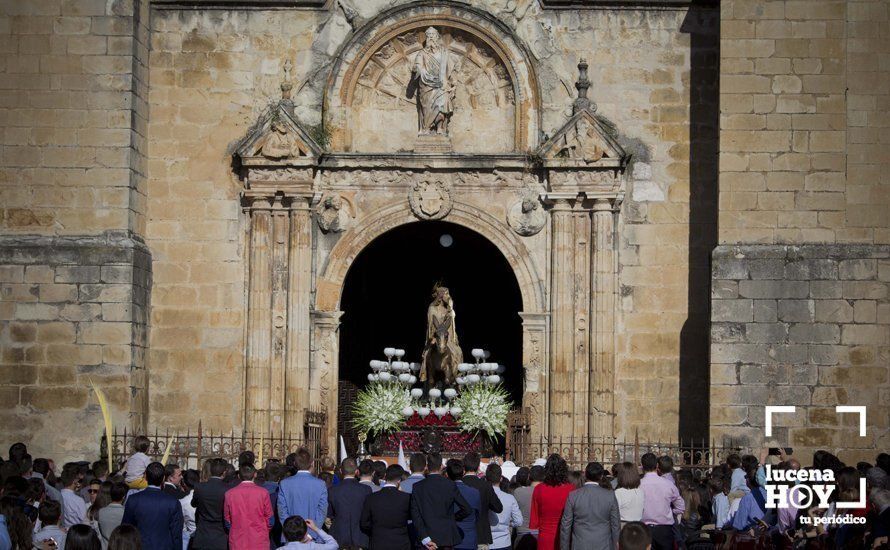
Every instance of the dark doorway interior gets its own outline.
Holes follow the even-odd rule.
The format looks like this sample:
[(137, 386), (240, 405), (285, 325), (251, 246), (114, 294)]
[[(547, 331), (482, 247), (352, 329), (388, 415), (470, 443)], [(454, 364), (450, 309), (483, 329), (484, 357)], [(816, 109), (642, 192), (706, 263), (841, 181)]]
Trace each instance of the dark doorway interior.
[[(420, 362), (425, 334), (426, 312), (436, 281), (449, 288), (454, 302), (458, 335), (465, 361), (471, 362), (470, 349), (478, 347), (491, 350), (491, 360), (507, 366), (503, 384), (510, 392), (515, 405), (520, 407), (522, 392), (522, 362), (521, 320), (518, 313), (522, 309), (521, 294), (512, 268), (496, 246), (479, 234), (462, 226), (442, 221), (426, 221), (401, 226), (378, 237), (363, 250), (352, 265), (345, 280), (341, 304), (339, 375), (341, 387), (365, 386), (370, 369), (368, 364), (371, 359), (386, 360), (382, 350), (388, 346), (406, 349), (405, 360)], [(348, 426), (349, 392), (341, 392), (339, 405), (341, 430)], [(346, 429), (347, 449), (353, 453), (355, 446), (354, 435)]]

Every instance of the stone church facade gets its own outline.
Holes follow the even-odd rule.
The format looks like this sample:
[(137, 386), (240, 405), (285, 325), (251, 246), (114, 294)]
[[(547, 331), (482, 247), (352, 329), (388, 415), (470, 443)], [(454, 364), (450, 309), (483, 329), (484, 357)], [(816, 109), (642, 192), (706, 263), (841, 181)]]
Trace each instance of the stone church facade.
[[(0, 395), (3, 441), (27, 439), (34, 455), (92, 456), (97, 450), (102, 418), (89, 384), (105, 389), (116, 424), (132, 430), (204, 428), (265, 433), (300, 432), (307, 408), (337, 418), (341, 300), (350, 265), (369, 244), (388, 231), (437, 219), (466, 227), (494, 244), (509, 264), (521, 293), (522, 365), (508, 365), (506, 376), (520, 377), (533, 436), (665, 439), (733, 437), (747, 445), (761, 446), (765, 405), (795, 405), (798, 412), (778, 422), (777, 440), (797, 449), (830, 448), (850, 457), (867, 457), (890, 443), (890, 249), (887, 132), (889, 70), (884, 61), (890, 6), (884, 0), (725, 0), (719, 3), (647, 0), (376, 1), (45, 0), (0, 3), (3, 139), (0, 145), (0, 347)], [(426, 48), (431, 28), (440, 39), (451, 109), (447, 135), (424, 131), (412, 72)], [(835, 414), (834, 405), (867, 405), (867, 438), (850, 435), (856, 419)], [(328, 441), (336, 436), (336, 422), (328, 422)]]

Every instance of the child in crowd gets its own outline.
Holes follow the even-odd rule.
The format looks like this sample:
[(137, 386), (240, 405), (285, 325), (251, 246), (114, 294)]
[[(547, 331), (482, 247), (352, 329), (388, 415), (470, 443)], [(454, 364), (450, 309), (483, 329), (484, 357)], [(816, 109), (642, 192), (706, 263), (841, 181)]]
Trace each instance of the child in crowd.
[(125, 480), (128, 485), (131, 489), (143, 489), (147, 487), (147, 483), (144, 476), (146, 468), (152, 461), (146, 454), (150, 446), (150, 441), (146, 436), (140, 435), (135, 438), (134, 447), (136, 452), (129, 458), (125, 466), (126, 475)]

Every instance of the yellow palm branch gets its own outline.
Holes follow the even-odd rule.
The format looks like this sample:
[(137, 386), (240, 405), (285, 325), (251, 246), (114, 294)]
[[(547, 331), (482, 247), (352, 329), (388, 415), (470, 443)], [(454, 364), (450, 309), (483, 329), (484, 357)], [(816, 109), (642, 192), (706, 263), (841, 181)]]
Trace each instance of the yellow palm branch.
[(103, 392), (90, 380), (90, 384), (95, 392), (103, 415), (106, 439), (108, 465), (110, 473), (114, 472), (113, 464), (112, 445), (112, 423), (110, 410), (107, 401)]

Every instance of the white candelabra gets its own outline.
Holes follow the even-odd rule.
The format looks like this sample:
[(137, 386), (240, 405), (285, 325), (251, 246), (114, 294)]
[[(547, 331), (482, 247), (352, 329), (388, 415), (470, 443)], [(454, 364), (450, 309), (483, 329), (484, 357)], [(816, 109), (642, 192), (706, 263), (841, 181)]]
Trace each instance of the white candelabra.
[[(412, 405), (405, 407), (402, 412), (405, 417), (410, 417), (417, 413), (422, 419), (432, 413), (441, 418), (449, 413), (456, 418), (463, 412), (459, 406), (450, 404), (458, 395), (458, 391), (454, 388), (447, 388), (443, 390), (432, 388), (427, 393), (427, 399), (424, 399), (424, 391), (418, 387), (409, 391), (414, 401)], [(481, 383), (495, 385), (501, 382), (500, 374), (505, 371), (505, 367), (496, 363), (486, 362), (491, 354), (486, 350), (476, 348), (470, 352), (475, 359), (476, 363), (462, 363), (458, 365), (458, 372), (462, 373), (455, 380), (459, 387)]]
[(471, 350), (471, 355), (475, 358), (475, 363), (462, 363), (458, 365), (458, 370), (461, 374), (456, 379), (457, 384), (460, 386), (482, 383), (493, 385), (500, 383), (501, 379), (500, 375), (505, 371), (505, 367), (496, 363), (487, 362), (491, 352), (478, 348)]
[[(420, 368), (420, 364), (401, 361), (405, 354), (405, 350), (391, 347), (384, 348), (384, 354), (387, 358), (387, 361), (373, 360), (370, 361), (370, 366), (373, 372), (367, 375), (370, 382), (387, 382), (394, 381), (404, 384), (409, 387), (417, 382), (417, 377), (414, 373), (418, 372)], [(392, 360), (395, 356), (396, 360)]]
[(405, 417), (410, 417), (417, 413), (420, 417), (425, 418), (430, 414), (434, 414), (440, 418), (450, 413), (455, 418), (459, 416), (462, 411), (460, 407), (450, 403), (453, 399), (457, 397), (458, 393), (454, 388), (448, 388), (441, 390), (434, 388), (430, 389), (427, 393), (427, 399), (423, 400), (424, 394), (423, 389), (417, 388), (411, 389), (411, 396), (414, 400), (413, 404), (405, 407), (402, 412)]

